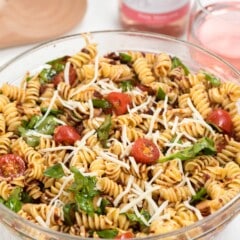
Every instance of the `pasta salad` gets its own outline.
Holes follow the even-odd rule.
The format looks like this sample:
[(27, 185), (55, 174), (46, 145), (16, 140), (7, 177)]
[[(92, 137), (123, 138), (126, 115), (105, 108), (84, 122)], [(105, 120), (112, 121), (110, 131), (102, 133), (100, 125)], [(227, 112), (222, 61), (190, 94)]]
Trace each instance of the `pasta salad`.
[(154, 53), (131, 51), (107, 53), (103, 56), (99, 56), (97, 44), (84, 34), (85, 46), (74, 55), (61, 57), (47, 62), (41, 70), (34, 74), (27, 72), (19, 87), (4, 82), (0, 89), (0, 202), (29, 221), (54, 230), (82, 237), (123, 239), (149, 236), (170, 232), (192, 224), (217, 211), (240, 193), (240, 115), (238, 111), (238, 100), (240, 96), (240, 86), (231, 82), (224, 82), (216, 76), (201, 69), (197, 72), (193, 72), (176, 56), (171, 56), (165, 52)]

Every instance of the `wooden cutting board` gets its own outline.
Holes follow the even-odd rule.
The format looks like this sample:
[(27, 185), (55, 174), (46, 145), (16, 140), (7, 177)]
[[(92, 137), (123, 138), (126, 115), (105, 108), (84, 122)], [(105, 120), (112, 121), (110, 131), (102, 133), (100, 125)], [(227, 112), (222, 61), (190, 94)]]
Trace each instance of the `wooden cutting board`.
[(0, 0), (0, 48), (19, 45), (37, 42), (54, 38), (70, 30), (81, 21), (85, 13), (87, 5), (87, 0)]

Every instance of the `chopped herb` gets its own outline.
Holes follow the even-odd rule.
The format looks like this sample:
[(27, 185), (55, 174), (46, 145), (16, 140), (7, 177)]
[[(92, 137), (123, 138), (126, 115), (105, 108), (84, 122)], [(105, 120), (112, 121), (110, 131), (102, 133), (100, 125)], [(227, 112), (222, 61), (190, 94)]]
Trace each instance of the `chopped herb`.
[(21, 197), (22, 188), (18, 187), (16, 187), (12, 192), (9, 197), (5, 203), (6, 207), (7, 207), (12, 210), (12, 211), (17, 212), (21, 209), (22, 206)]
[(53, 69), (58, 73), (64, 70), (66, 61), (66, 57), (64, 56), (65, 57), (58, 58), (51, 61), (47, 62), (48, 65), (51, 65), (52, 69)]
[(126, 63), (124, 64), (129, 63), (132, 61), (132, 57), (129, 55), (125, 53), (119, 53), (120, 61), (122, 63)]
[(112, 123), (111, 119), (111, 115), (107, 115), (105, 119), (105, 120), (96, 131), (97, 131), (97, 136), (103, 146), (106, 147), (106, 141), (108, 140), (110, 131), (111, 129)]
[(26, 79), (26, 82), (29, 82), (32, 78), (32, 76), (28, 76)]
[[(127, 217), (132, 223), (136, 224), (140, 224), (141, 226), (145, 226), (144, 222), (134, 213), (125, 213)], [(150, 216), (149, 212), (144, 209), (142, 209), (140, 213), (146, 220), (147, 221), (149, 220), (151, 216)]]
[(70, 226), (74, 224), (75, 220), (75, 213), (77, 209), (77, 207), (75, 203), (68, 203), (63, 206), (64, 221), (66, 225)]
[(46, 68), (42, 70), (39, 75), (41, 85), (42, 84), (44, 84), (49, 82), (52, 78), (54, 76), (57, 74), (56, 70), (55, 70), (51, 68), (47, 69)]
[(205, 199), (207, 195), (207, 191), (206, 188), (202, 187), (204, 188), (201, 188), (194, 196), (193, 194), (191, 201), (190, 199), (190, 204), (193, 205), (194, 205), (200, 201), (204, 200)]
[(106, 205), (107, 207), (110, 203), (108, 200), (103, 198), (100, 204), (100, 208), (99, 206), (95, 212), (100, 215), (106, 214)]
[(131, 80), (127, 80), (129, 81), (124, 81), (120, 83), (120, 86), (123, 92), (125, 92), (129, 91), (133, 89), (133, 84)]
[(37, 132), (38, 130), (38, 132), (43, 134), (52, 135), (54, 133), (55, 127), (59, 124), (56, 121), (54, 116), (50, 115), (48, 115), (44, 120), (36, 129)]
[(177, 68), (175, 67), (179, 67), (183, 68), (185, 76), (186, 74), (187, 76), (190, 72), (189, 70), (182, 62), (178, 57), (173, 57), (172, 60), (172, 69)]
[[(63, 111), (58, 109), (51, 109), (49, 113), (51, 115), (56, 116), (63, 113)], [(48, 108), (41, 108), (41, 112), (44, 114), (47, 112)]]
[(74, 181), (68, 190), (73, 192), (75, 196), (75, 200), (77, 204), (78, 208), (86, 212), (87, 214), (92, 215), (95, 211), (95, 209), (93, 203), (93, 198), (98, 195), (99, 195), (99, 191), (96, 188), (96, 183), (97, 181), (95, 177), (85, 176), (82, 175), (76, 167), (71, 167), (71, 169), (70, 169), (74, 174)]
[(177, 158), (183, 161), (191, 159), (200, 154), (211, 155), (216, 153), (216, 151), (213, 140), (210, 139), (206, 137), (204, 137), (199, 140), (191, 146), (184, 149), (175, 153), (169, 155), (165, 157), (159, 159), (158, 162), (162, 163), (167, 161), (172, 160)]
[(63, 177), (64, 175), (65, 177), (65, 174), (63, 170), (62, 165), (59, 163), (56, 164), (46, 169), (43, 174), (45, 175), (43, 176), (45, 176), (58, 179)]
[(23, 191), (21, 194), (21, 199), (23, 203), (33, 203), (34, 201), (34, 200), (27, 192)]
[(96, 231), (97, 234), (100, 238), (111, 239), (115, 238), (118, 234), (118, 230), (116, 229), (104, 229), (106, 230)]
[(162, 100), (164, 100), (166, 95), (166, 94), (160, 86), (157, 92), (156, 99), (157, 101)]
[(32, 136), (27, 134), (28, 130), (25, 128), (21, 126), (18, 129), (18, 131), (20, 135), (21, 136), (22, 136), (24, 140), (30, 147), (34, 147), (38, 146), (40, 142), (40, 138), (36, 136)]
[(219, 78), (218, 78), (212, 74), (208, 73), (204, 71), (203, 72), (204, 76), (205, 75), (206, 80), (210, 82), (212, 85), (212, 86), (216, 87), (220, 86), (221, 82)]
[(92, 99), (93, 107), (107, 109), (105, 108), (110, 108), (111, 106), (111, 105), (107, 100), (101, 99)]
[(0, 198), (0, 203), (4, 204), (5, 202), (5, 201), (1, 196)]

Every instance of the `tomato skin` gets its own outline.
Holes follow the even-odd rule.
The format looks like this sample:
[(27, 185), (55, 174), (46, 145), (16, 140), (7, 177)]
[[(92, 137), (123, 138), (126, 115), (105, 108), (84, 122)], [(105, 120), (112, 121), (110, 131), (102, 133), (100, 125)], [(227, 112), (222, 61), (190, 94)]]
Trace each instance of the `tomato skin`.
[(122, 115), (128, 112), (127, 106), (131, 104), (131, 97), (127, 94), (119, 92), (110, 92), (112, 93), (108, 94), (107, 99), (112, 105), (113, 111), (114, 111), (116, 115)]
[(54, 87), (57, 87), (59, 83), (64, 81), (64, 74), (65, 73), (61, 72), (59, 73), (53, 77), (52, 81), (54, 85)]
[(119, 235), (114, 238), (116, 239), (120, 239), (121, 240), (134, 238), (134, 234), (131, 232), (126, 232), (124, 233)]
[[(73, 66), (71, 64), (69, 71), (69, 83), (72, 87), (74, 85), (77, 79), (77, 75), (75, 70)], [(54, 85), (54, 87), (57, 87), (60, 82), (64, 82), (64, 72), (62, 72), (64, 71), (60, 72), (53, 77), (52, 81)]]
[(160, 157), (160, 153), (156, 145), (151, 140), (143, 138), (138, 138), (134, 143), (131, 150), (130, 155), (134, 157), (136, 161), (136, 162), (141, 163), (148, 164), (152, 164)]
[(2, 155), (0, 158), (0, 176), (4, 178), (12, 178), (20, 176), (24, 173), (26, 168), (24, 160), (19, 156), (14, 154), (5, 154), (7, 155)]
[(55, 129), (54, 134), (54, 138), (55, 142), (59, 144), (60, 143), (69, 145), (73, 145), (76, 141), (81, 139), (81, 137), (78, 133), (76, 129), (70, 126), (59, 126)]
[(207, 122), (214, 125), (220, 129), (225, 133), (230, 134), (232, 134), (233, 128), (232, 120), (230, 115), (227, 111), (220, 109), (216, 109), (212, 111), (207, 118)]

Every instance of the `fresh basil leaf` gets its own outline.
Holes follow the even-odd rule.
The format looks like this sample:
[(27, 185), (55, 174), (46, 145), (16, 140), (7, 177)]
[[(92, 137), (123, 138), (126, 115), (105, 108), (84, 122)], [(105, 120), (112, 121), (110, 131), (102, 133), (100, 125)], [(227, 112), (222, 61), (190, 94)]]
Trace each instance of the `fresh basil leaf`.
[(46, 169), (43, 174), (45, 176), (58, 179), (63, 177), (64, 175), (65, 177), (65, 174), (63, 170), (62, 165), (59, 163), (56, 164)]
[(216, 151), (213, 140), (210, 139), (206, 137), (204, 137), (199, 140), (191, 146), (186, 148), (182, 150), (169, 155), (165, 157), (159, 159), (158, 162), (162, 163), (167, 161), (172, 160), (177, 158), (183, 161), (191, 159), (200, 154), (211, 155), (215, 154), (216, 152)]
[(4, 204), (5, 202), (5, 201), (1, 196), (0, 198), (0, 203)]
[[(145, 226), (144, 222), (134, 213), (125, 213), (127, 217), (131, 222), (136, 224), (137, 223), (141, 225), (141, 226)], [(143, 208), (140, 212), (140, 213), (146, 220), (147, 222), (151, 217), (150, 215), (149, 212), (144, 209)]]
[(55, 127), (59, 125), (55, 120), (55, 117), (51, 115), (48, 115), (44, 120), (36, 129), (36, 131), (37, 131), (43, 134), (52, 135), (54, 133)]
[(107, 199), (103, 198), (101, 202), (99, 207), (95, 211), (97, 214), (102, 215), (106, 214), (106, 205), (107, 207), (110, 203)]
[(97, 136), (100, 141), (105, 148), (106, 146), (106, 141), (108, 140), (112, 124), (111, 117), (111, 115), (107, 115), (105, 119), (105, 120), (96, 131), (97, 132)]
[(89, 196), (85, 195), (81, 193), (77, 193), (75, 196), (75, 200), (79, 208), (80, 209), (85, 212), (89, 215), (93, 215), (95, 211), (93, 203), (93, 198)]
[(16, 187), (12, 192), (9, 197), (5, 203), (6, 207), (7, 207), (12, 210), (12, 211), (17, 212), (22, 208), (21, 196), (22, 188), (18, 187)]
[(26, 79), (26, 82), (29, 82), (33, 77), (32, 76), (28, 76)]
[(23, 191), (21, 194), (21, 199), (23, 203), (33, 203), (34, 201), (34, 200), (27, 192)]
[(18, 131), (20, 135), (21, 136), (22, 136), (24, 140), (30, 147), (34, 147), (38, 146), (40, 142), (40, 138), (36, 136), (34, 136), (28, 135), (29, 129), (23, 128), (25, 127), (20, 126), (18, 129)]
[(110, 108), (111, 106), (111, 105), (107, 100), (101, 99), (92, 99), (93, 107), (98, 108), (104, 108), (102, 109)]
[(118, 230), (116, 229), (104, 229), (106, 230), (96, 231), (97, 234), (100, 238), (111, 239), (115, 238), (118, 234)]
[(160, 86), (157, 92), (156, 99), (157, 101), (162, 100), (164, 100), (166, 96), (166, 94)]
[(120, 61), (122, 63), (126, 63), (124, 64), (129, 63), (132, 61), (132, 57), (129, 55), (125, 53), (119, 53)]
[(216, 87), (220, 86), (221, 82), (221, 80), (212, 74), (208, 73), (204, 71), (203, 72), (203, 73), (207, 81), (209, 81), (212, 85), (212, 86)]
[(172, 69), (177, 68), (175, 67), (180, 67), (184, 70), (184, 74), (187, 75), (190, 73), (189, 69), (186, 67), (178, 57), (173, 57), (172, 60)]
[(51, 65), (52, 69), (53, 69), (58, 73), (64, 70), (67, 58), (65, 55), (64, 57), (58, 58), (51, 61), (47, 62), (48, 65)]
[(74, 224), (75, 220), (75, 212), (77, 211), (77, 207), (75, 203), (68, 203), (63, 206), (64, 221), (66, 225), (71, 226)]
[[(49, 115), (57, 116), (58, 115), (63, 113), (63, 111), (58, 109), (51, 109), (49, 113)], [(44, 114), (47, 112), (48, 108), (41, 108), (41, 112)]]
[(99, 195), (99, 191), (97, 190), (96, 185), (97, 180), (96, 177), (84, 176), (81, 174), (79, 170), (75, 167), (71, 167), (70, 169), (74, 174), (74, 181), (68, 190), (73, 192), (75, 200), (79, 208), (80, 209), (91, 215), (95, 212), (95, 209), (93, 203), (93, 198), (98, 195)]
[(200, 201), (204, 200), (205, 198), (206, 200), (207, 192), (206, 188), (202, 187), (204, 188), (202, 188), (194, 195), (192, 197), (190, 201), (190, 204), (193, 205), (194, 205)]
[(41, 118), (41, 116), (34, 116), (30, 119), (29, 123), (28, 123), (26, 128), (29, 129), (33, 129), (36, 124)]
[(120, 83), (120, 86), (123, 92), (125, 92), (129, 91), (133, 89), (133, 85), (132, 81), (128, 80), (129, 81), (124, 81)]
[(54, 76), (57, 74), (56, 70), (55, 70), (51, 68), (47, 69), (46, 68), (42, 70), (39, 75), (41, 85), (42, 84), (44, 84), (49, 82), (52, 78)]

